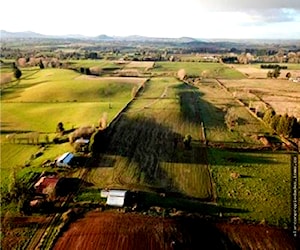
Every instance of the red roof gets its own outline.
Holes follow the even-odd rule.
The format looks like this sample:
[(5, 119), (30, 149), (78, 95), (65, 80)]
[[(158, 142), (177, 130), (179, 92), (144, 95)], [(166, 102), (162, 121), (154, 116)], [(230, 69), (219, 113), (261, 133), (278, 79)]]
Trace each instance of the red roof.
[(43, 176), (45, 177), (41, 177), (38, 182), (34, 185), (35, 188), (37, 193), (44, 194), (48, 194), (49, 190), (50, 189), (48, 188), (53, 189), (55, 188), (57, 183), (59, 180), (59, 178), (55, 176)]

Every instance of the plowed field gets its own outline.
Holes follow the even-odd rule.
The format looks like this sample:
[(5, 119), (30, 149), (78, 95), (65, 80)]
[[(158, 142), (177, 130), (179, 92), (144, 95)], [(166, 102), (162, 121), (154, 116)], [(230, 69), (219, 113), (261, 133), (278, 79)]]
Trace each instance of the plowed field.
[(206, 221), (194, 218), (162, 218), (146, 216), (138, 214), (124, 214), (109, 212), (91, 212), (83, 218), (71, 224), (67, 232), (62, 235), (54, 247), (55, 250), (68, 249), (83, 249), (87, 250), (92, 249), (128, 249), (132, 250), (137, 249), (150, 249), (157, 250), (162, 249), (166, 250), (171, 249), (296, 249), (294, 240), (287, 232), (279, 229), (262, 226), (246, 225), (236, 225), (223, 223), (210, 223)]

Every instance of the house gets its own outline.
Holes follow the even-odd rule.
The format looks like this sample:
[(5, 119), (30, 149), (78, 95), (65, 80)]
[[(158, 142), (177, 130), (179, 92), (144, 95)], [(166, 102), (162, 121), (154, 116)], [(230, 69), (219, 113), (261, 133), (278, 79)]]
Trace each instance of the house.
[(74, 157), (74, 155), (72, 153), (68, 152), (66, 153), (65, 153), (56, 160), (56, 165), (59, 167), (71, 167), (72, 161)]
[(101, 194), (100, 194), (102, 198), (107, 198), (107, 200), (106, 204), (110, 206), (121, 207), (123, 207), (125, 203), (126, 196), (127, 190), (101, 190)]
[(51, 198), (54, 198), (56, 194), (56, 188), (58, 181), (59, 183), (59, 179), (57, 176), (53, 175), (49, 176), (44, 176), (39, 179), (34, 185), (35, 191), (36, 193), (41, 195), (45, 195)]

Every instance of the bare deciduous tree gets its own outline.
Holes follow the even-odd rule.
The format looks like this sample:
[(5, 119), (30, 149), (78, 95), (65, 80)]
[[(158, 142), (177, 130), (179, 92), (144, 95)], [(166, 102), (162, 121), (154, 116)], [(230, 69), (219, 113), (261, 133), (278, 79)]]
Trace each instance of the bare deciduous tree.
[(185, 69), (180, 69), (179, 71), (178, 69), (177, 76), (179, 79), (180, 80), (184, 80), (186, 76), (186, 72)]

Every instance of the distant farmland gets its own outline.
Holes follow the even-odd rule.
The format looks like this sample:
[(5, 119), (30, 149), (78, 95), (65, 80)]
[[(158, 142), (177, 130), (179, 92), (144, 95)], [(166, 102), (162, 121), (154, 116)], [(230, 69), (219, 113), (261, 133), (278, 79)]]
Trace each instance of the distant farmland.
[(283, 115), (287, 112), (290, 116), (294, 116), (300, 119), (300, 84), (291, 81), (279, 79), (275, 80), (269, 79), (244, 79), (242, 80), (230, 80), (232, 81), (225, 80), (223, 81), (227, 88), (239, 98), (249, 105), (249, 104), (255, 107), (259, 105), (261, 110), (266, 109), (267, 105), (269, 105), (279, 114)]
[(156, 73), (160, 73), (169, 74), (171, 73), (176, 76), (179, 69), (185, 69), (187, 75), (200, 76), (204, 76), (207, 78), (214, 78), (237, 79), (241, 79), (245, 77), (243, 74), (238, 71), (235, 70), (230, 68), (225, 65), (218, 63), (208, 63), (188, 62), (157, 62), (154, 66), (153, 72)]

